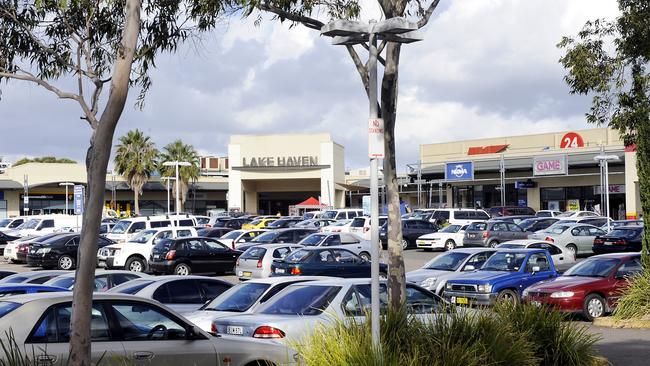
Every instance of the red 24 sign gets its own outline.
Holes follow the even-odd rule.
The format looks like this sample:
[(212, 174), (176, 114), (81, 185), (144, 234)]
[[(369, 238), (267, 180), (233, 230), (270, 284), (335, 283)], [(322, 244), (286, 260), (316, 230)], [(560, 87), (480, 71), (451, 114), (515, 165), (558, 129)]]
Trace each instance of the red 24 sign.
[(569, 148), (579, 148), (584, 147), (584, 142), (581, 136), (578, 134), (574, 132), (569, 132), (564, 135), (561, 140), (560, 147), (564, 149)]

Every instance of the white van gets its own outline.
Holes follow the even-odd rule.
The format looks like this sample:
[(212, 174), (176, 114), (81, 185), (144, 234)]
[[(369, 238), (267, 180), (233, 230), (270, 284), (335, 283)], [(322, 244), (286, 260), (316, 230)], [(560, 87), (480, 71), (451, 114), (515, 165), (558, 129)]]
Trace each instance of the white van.
[(157, 242), (162, 239), (196, 236), (198, 235), (194, 227), (168, 227), (164, 228), (146, 229), (140, 232), (127, 242), (123, 243), (113, 244), (99, 249), (98, 254), (98, 266), (113, 269), (124, 269), (135, 272), (144, 272), (147, 268), (147, 259), (150, 257), (152, 249)]
[(327, 219), (340, 220), (351, 219), (355, 218), (359, 216), (363, 216), (363, 209), (334, 209), (332, 210), (327, 210), (321, 214), (320, 218)]
[(108, 234), (106, 234), (105, 237), (118, 243), (127, 242), (142, 230), (157, 228), (174, 227), (192, 227), (197, 226), (196, 220), (193, 216), (185, 214), (186, 215), (170, 215), (148, 216), (137, 217), (125, 219), (118, 221)]
[(81, 226), (81, 218), (74, 215), (53, 214), (55, 215), (43, 215), (27, 216), (24, 223), (17, 227), (15, 231), (9, 232), (7, 234), (11, 235), (15, 234), (20, 237), (35, 236), (40, 236), (61, 231), (65, 228), (74, 228), (78, 225)]
[(14, 230), (19, 226), (24, 223), (25, 219), (25, 217), (12, 217), (14, 218), (10, 218), (2, 219), (0, 221), (0, 232), (4, 232)]
[(430, 221), (434, 222), (438, 221), (442, 222), (446, 221), (450, 224), (455, 225), (466, 225), (476, 221), (483, 221), (491, 219), (486, 211), (475, 209), (435, 209), (431, 216)]

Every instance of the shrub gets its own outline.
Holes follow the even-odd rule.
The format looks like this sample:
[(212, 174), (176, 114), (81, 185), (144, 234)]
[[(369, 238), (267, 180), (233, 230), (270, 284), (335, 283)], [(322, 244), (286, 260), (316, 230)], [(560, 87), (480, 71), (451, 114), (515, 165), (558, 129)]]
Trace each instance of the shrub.
[(650, 320), (650, 271), (644, 271), (630, 279), (630, 285), (621, 295), (614, 313), (615, 318), (620, 320), (635, 319)]

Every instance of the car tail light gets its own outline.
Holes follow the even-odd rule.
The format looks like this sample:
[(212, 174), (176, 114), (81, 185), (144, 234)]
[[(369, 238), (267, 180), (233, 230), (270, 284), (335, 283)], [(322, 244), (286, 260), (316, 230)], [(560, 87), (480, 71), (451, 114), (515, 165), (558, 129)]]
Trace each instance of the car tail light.
[(600, 245), (604, 244), (604, 240), (599, 238), (598, 238), (594, 240), (594, 245)]
[(213, 323), (211, 325), (211, 332), (215, 334), (218, 334), (218, 330), (216, 325), (217, 324)]
[(273, 339), (278, 339), (283, 338), (285, 337), (285, 333), (281, 330), (270, 326), (260, 326), (254, 331), (253, 336), (254, 338)]
[(236, 261), (236, 267), (239, 267), (240, 266), (240, 262), (239, 257)]
[(168, 260), (173, 260), (175, 257), (176, 252), (175, 250), (171, 250), (166, 254), (165, 259)]
[(370, 227), (364, 227), (363, 230), (364, 233), (369, 231), (370, 229)]
[(489, 236), (489, 232), (488, 231), (484, 231), (486, 232), (483, 232), (482, 236), (483, 238), (487, 238)]
[(257, 263), (257, 268), (262, 268), (262, 265), (263, 259), (259, 259)]
[(546, 236), (545, 241), (551, 242), (554, 242), (554, 239), (551, 237), (547, 237)]
[(295, 267), (291, 269), (290, 273), (293, 275), (299, 275), (303, 272), (297, 267)]

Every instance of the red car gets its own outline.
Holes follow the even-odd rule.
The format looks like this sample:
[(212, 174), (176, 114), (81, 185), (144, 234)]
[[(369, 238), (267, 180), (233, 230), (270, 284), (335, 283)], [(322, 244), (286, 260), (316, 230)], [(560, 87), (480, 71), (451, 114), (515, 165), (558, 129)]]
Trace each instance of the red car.
[(615, 254), (605, 254), (591, 257), (575, 265), (561, 276), (548, 281), (541, 282), (530, 287), (523, 292), (524, 302), (539, 306), (546, 305), (559, 311), (580, 314), (591, 321), (595, 318), (603, 316), (614, 309), (621, 292), (628, 284), (628, 278), (642, 271), (640, 253), (617, 253)]

